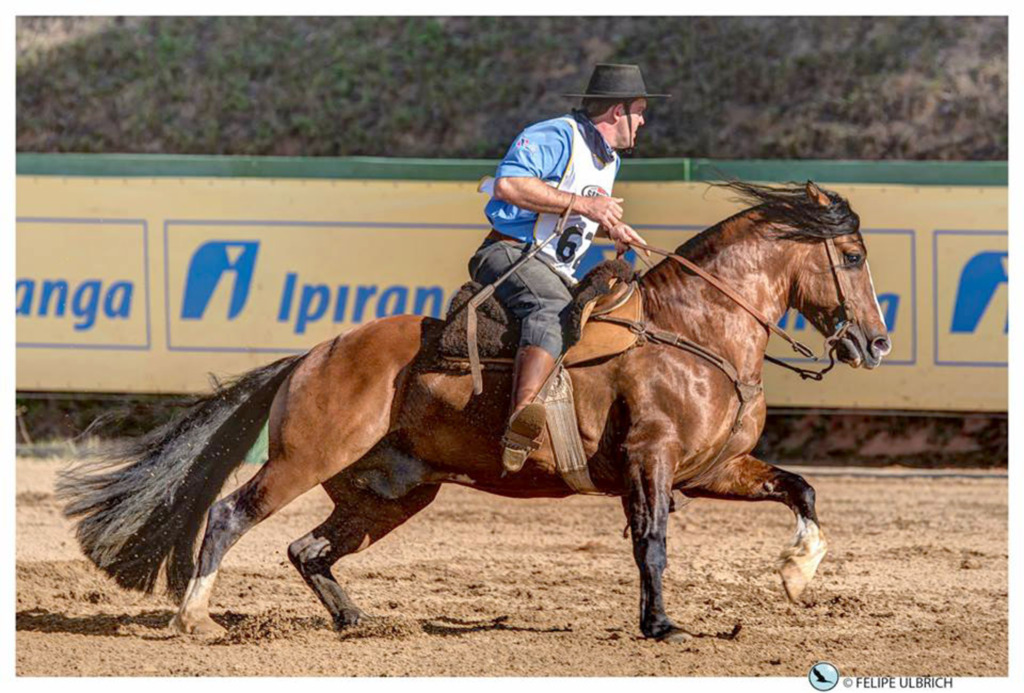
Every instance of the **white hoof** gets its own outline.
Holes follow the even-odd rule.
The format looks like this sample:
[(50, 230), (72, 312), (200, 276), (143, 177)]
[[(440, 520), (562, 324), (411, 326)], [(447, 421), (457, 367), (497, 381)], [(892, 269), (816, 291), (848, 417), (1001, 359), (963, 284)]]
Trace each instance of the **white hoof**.
[(196, 635), (204, 637), (218, 637), (226, 633), (226, 629), (214, 621), (207, 615), (200, 617), (194, 617), (184, 616), (180, 611), (172, 619), (169, 624), (169, 628), (180, 634), (189, 635)]
[(785, 549), (780, 555), (777, 565), (787, 597), (793, 602), (797, 602), (807, 586), (813, 578), (820, 563), (827, 552), (827, 542), (822, 531), (814, 522), (807, 521), (806, 524), (800, 523), (794, 545)]

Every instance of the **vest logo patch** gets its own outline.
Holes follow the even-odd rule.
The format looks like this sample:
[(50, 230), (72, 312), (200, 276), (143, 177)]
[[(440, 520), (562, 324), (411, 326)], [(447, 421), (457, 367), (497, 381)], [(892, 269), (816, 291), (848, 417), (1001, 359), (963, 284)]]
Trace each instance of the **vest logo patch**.
[(591, 185), (584, 187), (580, 194), (585, 197), (607, 196), (610, 194), (601, 187), (597, 185)]

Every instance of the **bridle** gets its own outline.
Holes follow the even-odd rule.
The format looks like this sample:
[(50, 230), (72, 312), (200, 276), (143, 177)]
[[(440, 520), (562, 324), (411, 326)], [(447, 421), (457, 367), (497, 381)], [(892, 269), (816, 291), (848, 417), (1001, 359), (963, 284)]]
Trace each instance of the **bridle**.
[(849, 293), (846, 286), (847, 277), (840, 271), (844, 265), (840, 262), (839, 253), (833, 237), (826, 237), (824, 241), (829, 264), (836, 288), (839, 306), (839, 317), (832, 335), (827, 338), (825, 342), (826, 348), (831, 347), (841, 339), (852, 325), (851, 311), (848, 306), (848, 297)]
[(818, 363), (828, 356), (829, 364), (821, 370), (808, 369), (792, 365), (767, 354), (764, 357), (767, 361), (795, 372), (805, 379), (819, 381), (835, 366), (835, 351), (839, 342), (846, 334), (852, 324), (848, 307), (848, 291), (845, 285), (845, 276), (840, 272), (839, 253), (832, 237), (826, 237), (824, 241), (827, 258), (835, 284), (839, 303), (839, 319), (832, 334), (825, 338), (822, 356), (816, 356), (811, 349), (791, 336), (751, 304), (730, 286), (686, 258), (675, 253), (638, 242), (627, 242), (632, 247), (656, 253), (677, 262), (693, 273), (700, 277), (750, 314), (768, 331), (777, 335), (789, 343), (795, 352)]
[(848, 291), (846, 287), (846, 276), (840, 271), (843, 265), (839, 262), (839, 252), (832, 237), (826, 237), (824, 241), (828, 262), (834, 281), (838, 299), (839, 318), (831, 335), (825, 338), (822, 357), (811, 357), (816, 361), (820, 361), (826, 354), (829, 359), (829, 365), (820, 371), (816, 371), (792, 366), (766, 354), (764, 358), (775, 364), (796, 371), (802, 378), (820, 381), (826, 373), (832, 369), (836, 363), (835, 356), (835, 351), (840, 341), (846, 334), (852, 325), (851, 313), (848, 307)]

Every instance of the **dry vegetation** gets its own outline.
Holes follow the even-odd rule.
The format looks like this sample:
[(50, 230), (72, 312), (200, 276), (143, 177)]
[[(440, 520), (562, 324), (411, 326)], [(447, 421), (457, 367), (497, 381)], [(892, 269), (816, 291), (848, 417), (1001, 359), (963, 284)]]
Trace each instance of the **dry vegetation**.
[(572, 103), (559, 94), (583, 88), (592, 62), (640, 62), (652, 89), (671, 92), (675, 98), (657, 107), (640, 143), (644, 157), (923, 159), (1007, 159), (1007, 22), (1005, 18), (624, 18), (340, 18), (170, 18), (20, 18), (17, 27), (17, 150), (25, 152), (133, 152), (250, 155), (472, 157), (499, 157), (520, 126), (565, 111)]

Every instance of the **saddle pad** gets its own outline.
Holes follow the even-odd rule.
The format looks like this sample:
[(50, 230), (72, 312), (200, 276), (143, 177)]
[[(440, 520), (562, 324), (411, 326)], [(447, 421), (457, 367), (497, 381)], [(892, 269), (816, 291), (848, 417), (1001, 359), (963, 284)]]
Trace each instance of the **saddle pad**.
[[(635, 273), (629, 264), (620, 259), (600, 263), (573, 288), (573, 302), (569, 309), (563, 332), (564, 343), (568, 349), (579, 341), (585, 319), (596, 300), (599, 305), (609, 293), (613, 302), (618, 298), (618, 287), (629, 285)], [(492, 296), (478, 308), (477, 336), (479, 355), (483, 358), (513, 358), (518, 347), (520, 331), (520, 321), (507, 312), (496, 297)], [(452, 299), (446, 320), (441, 333), (439, 355), (451, 359), (468, 359), (468, 351), (466, 325), (467, 302), (484, 287), (475, 282), (467, 282)], [(600, 304), (595, 310), (600, 311)]]

